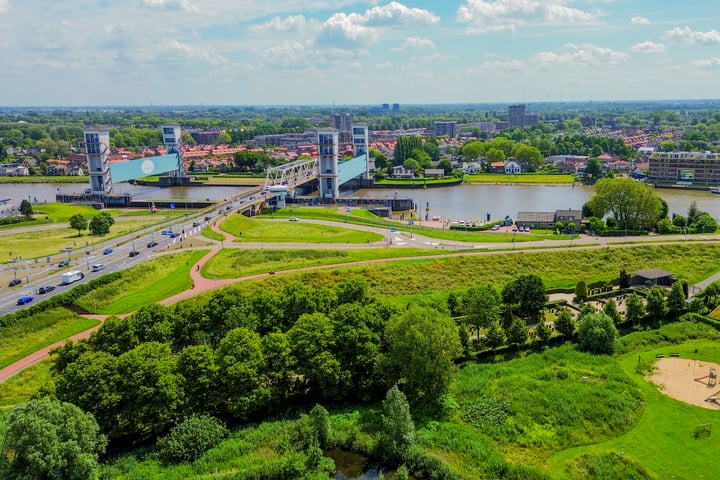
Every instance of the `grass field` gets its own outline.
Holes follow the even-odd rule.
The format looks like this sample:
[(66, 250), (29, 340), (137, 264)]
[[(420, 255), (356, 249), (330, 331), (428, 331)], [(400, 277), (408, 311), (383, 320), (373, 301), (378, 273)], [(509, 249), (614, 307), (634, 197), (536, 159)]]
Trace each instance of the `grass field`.
[(90, 177), (86, 176), (0, 176), (0, 183), (88, 183)]
[(390, 257), (395, 258), (436, 254), (435, 250), (409, 249), (333, 250), (312, 250), (308, 249), (298, 250), (255, 249), (251, 250), (224, 249), (203, 266), (202, 275), (208, 278), (234, 278), (240, 276), (245, 276), (272, 271), (277, 271), (321, 265), (340, 264), (350, 262), (386, 258)]
[(570, 184), (575, 182), (575, 175), (565, 174), (520, 174), (516, 175), (498, 174), (469, 174), (465, 176), (465, 181), (472, 183), (499, 183), (522, 184)]
[(207, 250), (193, 250), (169, 255), (164, 255), (152, 260), (133, 267), (124, 271), (119, 279), (107, 285), (101, 287), (79, 298), (75, 303), (87, 311), (99, 314), (119, 314), (130, 313), (143, 306), (154, 303), (190, 288), (192, 284), (189, 274), (191, 266), (207, 253)]
[[(0, 411), (9, 411), (10, 407), (29, 400), (45, 385), (51, 380), (51, 371), (50, 373), (51, 362), (48, 358), (23, 370), (3, 383), (0, 383)], [(5, 419), (3, 416), (0, 426), (0, 433), (4, 433)]]
[(63, 308), (58, 308), (39, 313), (24, 319), (20, 322), (0, 329), (0, 368), (3, 368), (20, 359), (40, 349), (97, 325), (100, 322), (81, 317)]
[(240, 214), (231, 215), (221, 226), (221, 229), (236, 236), (238, 241), (245, 242), (292, 242), (333, 244), (338, 243), (368, 243), (382, 240), (382, 235), (375, 233), (349, 229), (335, 226), (298, 222), (284, 221), (280, 222), (252, 219)]

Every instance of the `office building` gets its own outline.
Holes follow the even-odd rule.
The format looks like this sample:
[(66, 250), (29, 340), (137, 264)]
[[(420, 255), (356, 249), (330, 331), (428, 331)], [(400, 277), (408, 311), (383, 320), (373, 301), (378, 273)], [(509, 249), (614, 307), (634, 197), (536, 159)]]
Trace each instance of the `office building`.
[(720, 153), (708, 152), (682, 152), (655, 152), (650, 155), (649, 162), (648, 180), (652, 182), (674, 182), (684, 184), (691, 184), (696, 183), (717, 186), (720, 182)]

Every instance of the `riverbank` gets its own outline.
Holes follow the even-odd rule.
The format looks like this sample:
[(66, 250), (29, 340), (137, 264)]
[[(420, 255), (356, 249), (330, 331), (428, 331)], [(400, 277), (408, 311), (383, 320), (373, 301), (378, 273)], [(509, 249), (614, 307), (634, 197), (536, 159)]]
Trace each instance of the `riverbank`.
[(496, 174), (489, 173), (485, 174), (467, 174), (464, 178), (465, 182), (470, 183), (505, 184), (543, 184), (547, 185), (556, 184), (572, 184), (576, 182), (576, 176), (572, 174), (502, 174), (498, 173)]

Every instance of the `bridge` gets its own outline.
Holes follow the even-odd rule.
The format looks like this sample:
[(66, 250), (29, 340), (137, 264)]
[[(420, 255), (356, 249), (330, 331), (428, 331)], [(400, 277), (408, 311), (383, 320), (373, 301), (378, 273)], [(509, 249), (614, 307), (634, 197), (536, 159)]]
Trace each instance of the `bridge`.
[[(275, 186), (283, 185), (291, 189), (295, 187), (309, 182), (318, 178), (319, 172), (319, 159), (301, 159), (276, 167), (272, 167), (267, 170), (265, 185), (265, 189)], [(338, 184), (342, 185), (362, 175), (366, 174), (368, 161), (367, 154), (363, 154), (350, 160), (338, 162)]]

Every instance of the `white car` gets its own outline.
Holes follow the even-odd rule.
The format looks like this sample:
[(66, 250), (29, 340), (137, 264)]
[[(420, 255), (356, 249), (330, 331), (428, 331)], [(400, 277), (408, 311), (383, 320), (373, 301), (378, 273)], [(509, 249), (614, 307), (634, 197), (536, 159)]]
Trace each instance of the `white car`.
[(291, 217), (290, 216), (289, 221), (294, 222), (296, 222), (300, 220), (296, 217)]

